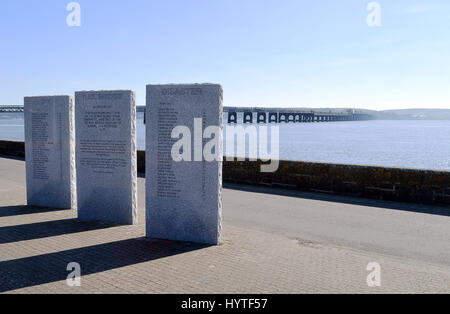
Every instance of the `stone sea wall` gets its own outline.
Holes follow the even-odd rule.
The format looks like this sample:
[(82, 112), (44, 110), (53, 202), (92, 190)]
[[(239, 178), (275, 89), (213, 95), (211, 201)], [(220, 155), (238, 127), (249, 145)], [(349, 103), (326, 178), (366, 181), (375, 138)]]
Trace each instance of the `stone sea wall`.
[(0, 155), (3, 155), (17, 157), (25, 157), (25, 146), (24, 142), (20, 142), (8, 141), (0, 140)]
[[(348, 165), (291, 161), (281, 161), (278, 171), (274, 173), (264, 173), (260, 172), (261, 162), (239, 161), (224, 161), (223, 168), (223, 182), (242, 184), (267, 186), (294, 189), (306, 191), (345, 195), (403, 202), (445, 205), (450, 206), (450, 171), (438, 171), (415, 169), (393, 168), (370, 166)], [(24, 157), (24, 143), (0, 141), (0, 154), (20, 157)], [(137, 157), (138, 161), (138, 169), (139, 173), (145, 173), (145, 151), (138, 151)]]
[(274, 173), (264, 173), (260, 171), (261, 162), (238, 161), (224, 162), (223, 177), (225, 182), (288, 188), (306, 191), (345, 195), (386, 200), (416, 203), (450, 205), (450, 172), (415, 169), (393, 168), (370, 166), (350, 165), (293, 161), (281, 161), (278, 171)]

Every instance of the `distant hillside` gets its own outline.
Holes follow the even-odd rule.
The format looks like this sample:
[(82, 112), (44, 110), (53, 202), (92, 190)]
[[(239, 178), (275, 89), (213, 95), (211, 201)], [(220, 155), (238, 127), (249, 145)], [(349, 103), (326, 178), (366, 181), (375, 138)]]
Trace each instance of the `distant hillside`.
[(450, 109), (408, 109), (390, 110), (378, 111), (365, 109), (335, 108), (306, 108), (304, 109), (317, 111), (322, 112), (347, 112), (353, 110), (359, 113), (369, 114), (373, 116), (377, 119), (390, 120), (450, 120)]
[(402, 110), (392, 110), (378, 111), (376, 114), (379, 119), (394, 119), (417, 120), (450, 120), (450, 109), (404, 109)]
[(343, 112), (354, 111), (358, 113), (368, 114), (373, 116), (377, 119), (390, 120), (450, 120), (450, 109), (408, 109), (390, 110), (378, 111), (365, 109), (345, 108), (301, 108), (306, 111), (311, 110), (319, 112)]

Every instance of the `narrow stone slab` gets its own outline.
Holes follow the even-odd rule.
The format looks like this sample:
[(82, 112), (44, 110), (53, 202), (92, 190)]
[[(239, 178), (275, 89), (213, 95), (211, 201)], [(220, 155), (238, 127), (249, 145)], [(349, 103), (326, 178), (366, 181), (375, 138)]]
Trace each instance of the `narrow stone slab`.
[[(220, 243), (222, 214), (222, 105), (223, 93), (220, 85), (204, 84), (196, 85), (147, 85), (147, 92), (146, 183), (147, 237), (151, 238), (195, 242), (215, 245)], [(202, 140), (203, 131), (216, 129), (215, 135), (211, 134)], [(211, 161), (211, 153), (206, 160), (202, 148), (215, 154), (216, 158)], [(185, 158), (180, 158), (180, 151)], [(180, 147), (180, 142), (185, 144)]]
[(74, 123), (74, 111), (73, 98), (69, 96), (44, 96), (42, 97), (24, 97), (25, 143), (26, 163), (27, 197), (28, 205), (64, 209), (76, 208), (75, 160)]
[(75, 93), (76, 108), (75, 112), (76, 130), (77, 186), (78, 194), (78, 219), (83, 220), (94, 220), (110, 222), (121, 224), (137, 224), (137, 184), (136, 143), (136, 116), (135, 93), (131, 91), (86, 91)]

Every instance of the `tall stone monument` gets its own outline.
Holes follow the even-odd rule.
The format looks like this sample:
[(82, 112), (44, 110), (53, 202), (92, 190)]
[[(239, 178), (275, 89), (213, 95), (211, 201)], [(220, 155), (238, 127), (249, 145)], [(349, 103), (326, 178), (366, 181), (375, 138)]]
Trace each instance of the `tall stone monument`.
[(24, 97), (24, 104), (26, 167), (27, 195), (28, 205), (65, 209), (71, 209), (76, 207), (75, 162), (74, 121), (74, 111), (73, 98), (69, 96), (47, 96), (43, 97)]
[(154, 238), (212, 244), (219, 244), (222, 230), (222, 108), (223, 92), (220, 85), (206, 84), (196, 85), (147, 85), (147, 92), (146, 185), (147, 237)]
[(83, 220), (94, 220), (110, 222), (121, 224), (137, 224), (137, 185), (136, 116), (135, 93), (131, 91), (86, 91), (75, 93), (76, 150), (78, 205), (78, 219)]

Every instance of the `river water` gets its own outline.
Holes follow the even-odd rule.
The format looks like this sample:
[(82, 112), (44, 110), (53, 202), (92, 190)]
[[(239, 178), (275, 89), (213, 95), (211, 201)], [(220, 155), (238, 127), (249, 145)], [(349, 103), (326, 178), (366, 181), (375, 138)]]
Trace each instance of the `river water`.
[[(281, 159), (352, 164), (372, 165), (445, 170), (450, 170), (450, 121), (389, 121), (378, 120), (374, 121), (288, 124), (278, 124), (280, 136), (279, 153)], [(0, 140), (24, 141), (23, 114), (8, 114), (8, 116), (0, 114)], [(138, 149), (145, 149), (145, 127), (141, 116), (138, 116)], [(226, 133), (228, 126), (224, 127)]]

